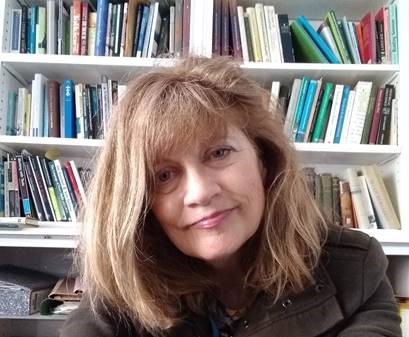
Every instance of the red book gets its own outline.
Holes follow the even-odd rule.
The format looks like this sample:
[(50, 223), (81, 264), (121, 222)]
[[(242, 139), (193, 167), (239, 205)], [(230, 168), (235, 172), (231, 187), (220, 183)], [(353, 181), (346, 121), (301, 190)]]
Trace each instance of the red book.
[(364, 58), (364, 44), (363, 40), (361, 24), (360, 23), (356, 23), (354, 24), (356, 37), (357, 39), (358, 49), (361, 61), (361, 63), (365, 63), (363, 62)]
[(387, 14), (385, 7), (381, 7), (375, 15), (375, 20), (377, 23), (378, 21), (381, 26), (383, 30), (379, 37), (381, 38), (380, 42), (381, 50), (381, 57), (382, 63), (390, 63), (390, 61), (387, 55), (390, 53), (389, 31), (389, 24)]
[(375, 20), (373, 14), (369, 11), (360, 21), (362, 31), (363, 45), (363, 58), (362, 63), (367, 64), (376, 64), (376, 51)]
[(190, 35), (190, 4), (191, 0), (184, 0), (183, 3), (183, 15), (182, 36), (182, 52), (184, 57), (187, 57), (189, 54), (189, 49), (190, 43), (189, 45)]
[(84, 1), (83, 3), (82, 1), (81, 21), (81, 37), (80, 41), (81, 43), (81, 47), (80, 51), (81, 55), (87, 55), (88, 53), (88, 45), (87, 47), (88, 41), (88, 18), (89, 10), (88, 3)]
[(369, 139), (369, 144), (376, 144), (381, 114), (382, 109), (383, 105), (385, 88), (384, 87), (380, 87), (377, 92), (375, 107), (372, 120)]
[(67, 162), (63, 164), (65, 168), (71, 185), (75, 195), (76, 199), (78, 205), (81, 204), (81, 197), (79, 189), (76, 181), (71, 167), (69, 163)]
[(82, 7), (81, 0), (74, 0), (72, 7), (73, 26), (72, 43), (72, 55), (80, 55), (81, 51), (81, 15)]

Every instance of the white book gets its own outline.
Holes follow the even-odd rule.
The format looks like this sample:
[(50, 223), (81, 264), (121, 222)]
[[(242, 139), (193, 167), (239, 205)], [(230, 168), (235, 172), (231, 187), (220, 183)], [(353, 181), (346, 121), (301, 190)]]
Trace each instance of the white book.
[(396, 98), (392, 99), (391, 118), (390, 131), (389, 144), (392, 145), (398, 145), (398, 110), (397, 112), (398, 106), (398, 100), (399, 99)]
[(272, 97), (276, 100), (280, 99), (279, 98), (280, 84), (280, 82), (278, 81), (273, 81), (271, 87), (271, 97)]
[(348, 24), (349, 31), (351, 38), (352, 45), (353, 47), (353, 51), (355, 55), (355, 59), (359, 65), (360, 63), (361, 65), (361, 59), (360, 57), (358, 45), (355, 32), (355, 26), (354, 22), (349, 21)]
[(64, 176), (63, 169), (63, 168), (59, 159), (57, 159), (52, 162), (54, 162), (58, 178), (60, 182), (64, 197), (69, 213), (71, 221), (76, 222), (77, 220), (76, 212), (75, 211), (75, 207), (72, 201), (69, 193), (67, 184)]
[(368, 217), (369, 223), (369, 228), (376, 229), (377, 229), (377, 225), (375, 215), (370, 196), (365, 177), (362, 175), (358, 174), (358, 178), (359, 182), (361, 185), (363, 204), (365, 208)]
[(346, 110), (343, 125), (341, 132), (340, 144), (341, 143), (342, 144), (346, 143), (351, 118), (352, 110), (355, 98), (355, 90), (350, 90), (348, 98)]
[(170, 55), (174, 55), (175, 53), (175, 6), (171, 6), (170, 8), (170, 12), (169, 21), (170, 21), (169, 26), (169, 53)]
[(297, 78), (295, 79), (294, 79), (289, 102), (287, 110), (287, 112), (284, 125), (284, 133), (289, 137), (287, 138), (291, 137), (292, 133), (292, 124), (297, 103), (301, 85), (302, 80)]
[(263, 62), (271, 62), (271, 59), (269, 49), (269, 43), (268, 39), (265, 19), (264, 10), (264, 5), (260, 3), (256, 3), (258, 4), (255, 4), (255, 10), (257, 26), (258, 30), (261, 49)]
[(240, 34), (240, 39), (242, 48), (243, 60), (245, 62), (249, 62), (249, 55), (247, 41), (245, 28), (244, 17), (244, 10), (242, 6), (238, 6), (237, 8), (238, 14), (238, 18)]
[(30, 136), (37, 137), (42, 137), (43, 135), (44, 112), (45, 96), (45, 85), (48, 80), (45, 76), (39, 73), (36, 73), (32, 82), (32, 90), (31, 111)]
[(86, 203), (86, 196), (84, 187), (80, 178), (80, 176), (75, 163), (72, 159), (68, 163), (70, 166), (73, 172), (74, 177), (77, 184), (80, 195), (81, 195), (82, 203), (85, 207)]
[(22, 18), (22, 10), (20, 9), (11, 9), (10, 16), (11, 14), (10, 21), (10, 26), (9, 30), (10, 34), (10, 46), (9, 51), (12, 53), (20, 53), (21, 40)]
[(37, 15), (38, 19), (36, 25), (36, 54), (45, 54), (47, 45), (46, 38), (46, 24), (47, 26), (46, 17), (46, 8), (44, 7), (38, 7), (37, 10)]
[(347, 139), (346, 143), (353, 144), (360, 144), (367, 111), (370, 98), (371, 91), (373, 83), (365, 81), (359, 81), (355, 87), (355, 95), (354, 104), (352, 109), (350, 122), (349, 125)]
[(120, 53), (121, 41), (120, 36), (120, 32), (122, 28), (122, 24), (121, 17), (124, 10), (124, 4), (117, 4), (117, 12), (115, 25), (114, 44), (113, 46), (112, 55), (119, 55)]
[(274, 6), (264, 6), (264, 10), (267, 32), (267, 36), (269, 51), (271, 62), (281, 63), (281, 56), (282, 52), (280, 52), (280, 41), (281, 41), (279, 28)]
[(123, 57), (124, 55), (125, 48), (126, 34), (126, 30), (128, 11), (128, 3), (124, 1), (123, 8), (122, 29), (121, 31), (120, 50), (120, 56)]
[(368, 218), (363, 198), (363, 195), (360, 180), (359, 182), (358, 176), (356, 172), (353, 168), (348, 168), (346, 171), (347, 179), (349, 183), (350, 187), (352, 201), (356, 219), (357, 221), (358, 228), (365, 229), (371, 229), (372, 227)]
[(85, 138), (84, 121), (84, 116), (83, 95), (83, 85), (84, 84), (80, 83), (75, 85), (75, 104), (76, 122), (76, 126), (77, 138), (79, 139), (83, 139)]
[(312, 126), (312, 122), (314, 117), (314, 113), (317, 107), (318, 100), (322, 84), (322, 79), (321, 77), (318, 81), (317, 79), (317, 85), (315, 94), (308, 121), (306, 130), (304, 136), (303, 142), (307, 142), (308, 140), (309, 134)]
[(28, 94), (28, 90), (25, 88), (19, 88), (18, 90), (17, 111), (15, 123), (16, 127), (16, 135), (21, 137), (24, 133), (24, 119), (26, 103), (26, 97)]
[(56, 4), (55, 0), (47, 0), (47, 33), (46, 37), (47, 43), (47, 54), (56, 54), (57, 52), (57, 26), (56, 17), (57, 19), (56, 10)]
[(96, 33), (96, 29), (97, 13), (95, 12), (90, 12), (89, 14), (89, 18), (88, 37), (88, 42), (87, 47), (88, 45), (87, 55), (92, 56), (96, 55), (95, 54), (95, 49)]
[(340, 62), (342, 63), (341, 59), (342, 60), (337, 48), (336, 43), (329, 27), (326, 23), (325, 21), (319, 26), (318, 31), (319, 35), (322, 37), (329, 47), (337, 57)]
[(370, 195), (379, 221), (382, 227), (386, 229), (400, 229), (401, 227), (398, 217), (395, 211), (391, 200), (388, 192), (385, 185), (378, 167), (375, 165), (369, 165), (367, 166), (362, 166), (361, 168), (366, 180)]
[(336, 127), (338, 119), (342, 98), (343, 93), (344, 85), (338, 84), (335, 87), (332, 104), (331, 109), (324, 140), (324, 143), (328, 143), (332, 144), (334, 139)]
[(205, 6), (205, 10), (204, 11), (206, 15), (204, 17), (204, 22), (202, 26), (203, 38), (203, 40), (202, 40), (204, 44), (203, 53), (202, 55), (206, 57), (212, 57), (213, 47), (213, 33), (212, 29), (207, 29), (203, 27), (213, 27), (213, 0), (208, 0), (205, 2), (203, 2), (203, 6)]

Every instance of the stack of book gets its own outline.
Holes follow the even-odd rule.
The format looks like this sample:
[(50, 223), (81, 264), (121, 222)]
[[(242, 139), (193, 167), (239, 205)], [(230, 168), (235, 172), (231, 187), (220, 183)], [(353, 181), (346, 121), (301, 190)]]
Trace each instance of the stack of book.
[(8, 104), (6, 134), (27, 136), (73, 138), (85, 139), (90, 138), (94, 139), (103, 138), (106, 131), (107, 122), (118, 99), (119, 92), (126, 87), (118, 85), (117, 81), (109, 79), (104, 76), (101, 83), (95, 84), (74, 83), (71, 79), (67, 79), (60, 83), (54, 80), (47, 79), (43, 74), (37, 73), (33, 79), (31, 92), (26, 88), (19, 88), (17, 93), (10, 90), (8, 97)]
[(352, 168), (348, 168), (345, 173), (345, 180), (329, 173), (316, 174), (314, 167), (307, 167), (303, 169), (307, 184), (309, 188), (324, 216), (329, 222), (351, 228), (370, 229), (400, 229), (400, 223), (385, 185), (379, 169), (376, 165), (361, 166), (359, 170)]
[[(73, 160), (65, 162), (58, 159), (54, 160), (49, 160), (43, 157), (37, 156), (33, 156), (24, 150), (22, 155), (16, 155), (6, 154), (2, 159), (0, 170), (1, 178), (4, 184), (0, 190), (0, 216), (11, 217), (24, 217), (33, 218), (43, 221), (76, 221), (79, 207), (86, 204), (86, 199), (85, 188), (90, 177), (90, 173), (89, 169), (78, 168)], [(5, 221), (4, 225), (8, 225)]]
[(384, 144), (397, 145), (397, 99), (395, 95), (395, 86), (390, 84), (377, 88), (372, 81), (358, 81), (355, 86), (330, 82), (324, 82), (322, 78), (314, 79), (306, 77), (294, 79), (290, 96), (288, 87), (283, 86), (281, 91), (279, 82), (274, 82), (272, 86), (272, 96), (281, 100), (286, 113), (284, 127), (284, 131), (291, 141), (298, 142), (357, 144)]
[(332, 10), (328, 11), (323, 21), (318, 23), (317, 29), (302, 15), (289, 22), (288, 14), (279, 12), (274, 6), (257, 3), (252, 7), (238, 6), (237, 0), (156, 0), (151, 2), (144, 0), (100, 0), (96, 3), (84, 0), (73, 0), (71, 6), (67, 6), (63, 0), (46, 0), (46, 6), (23, 6), (12, 10), (10, 25), (10, 52), (85, 55), (141, 57), (182, 57), (190, 54), (210, 57), (214, 55), (229, 55), (246, 62), (306, 62), (329, 63), (398, 63), (397, 20), (397, 7), (394, 1), (372, 13), (368, 12), (357, 22), (349, 20), (345, 17), (338, 19)]

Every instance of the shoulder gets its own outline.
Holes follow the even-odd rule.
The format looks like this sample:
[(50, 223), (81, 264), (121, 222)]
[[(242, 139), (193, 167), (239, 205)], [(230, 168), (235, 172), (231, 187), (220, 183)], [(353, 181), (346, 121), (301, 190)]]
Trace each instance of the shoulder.
[(336, 289), (338, 299), (343, 305), (345, 309), (356, 307), (363, 303), (375, 292), (382, 281), (385, 278), (388, 261), (379, 242), (375, 239), (362, 232), (341, 227), (330, 227), (322, 252), (321, 263), (325, 268)]
[(69, 316), (63, 326), (60, 333), (60, 337), (76, 337), (80, 336), (95, 337), (136, 337), (141, 335), (135, 331), (131, 324), (109, 310), (100, 308), (98, 313), (93, 312), (86, 298), (82, 300), (79, 308), (73, 311)]

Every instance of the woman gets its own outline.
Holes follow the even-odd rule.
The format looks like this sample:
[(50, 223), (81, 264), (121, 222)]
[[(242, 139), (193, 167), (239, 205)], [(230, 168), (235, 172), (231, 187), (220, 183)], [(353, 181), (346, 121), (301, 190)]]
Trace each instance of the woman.
[(83, 275), (87, 295), (80, 308), (70, 316), (61, 333), (62, 337), (87, 336), (276, 336), (400, 336), (399, 317), (390, 284), (385, 274), (387, 261), (379, 244), (365, 234), (327, 225), (309, 194), (296, 162), (295, 154), (282, 132), (282, 117), (270, 101), (269, 93), (243, 74), (238, 66), (224, 59), (191, 58), (172, 68), (156, 69), (137, 78), (130, 84), (110, 122), (110, 130), (98, 162), (88, 207), (85, 211), (82, 256)]

